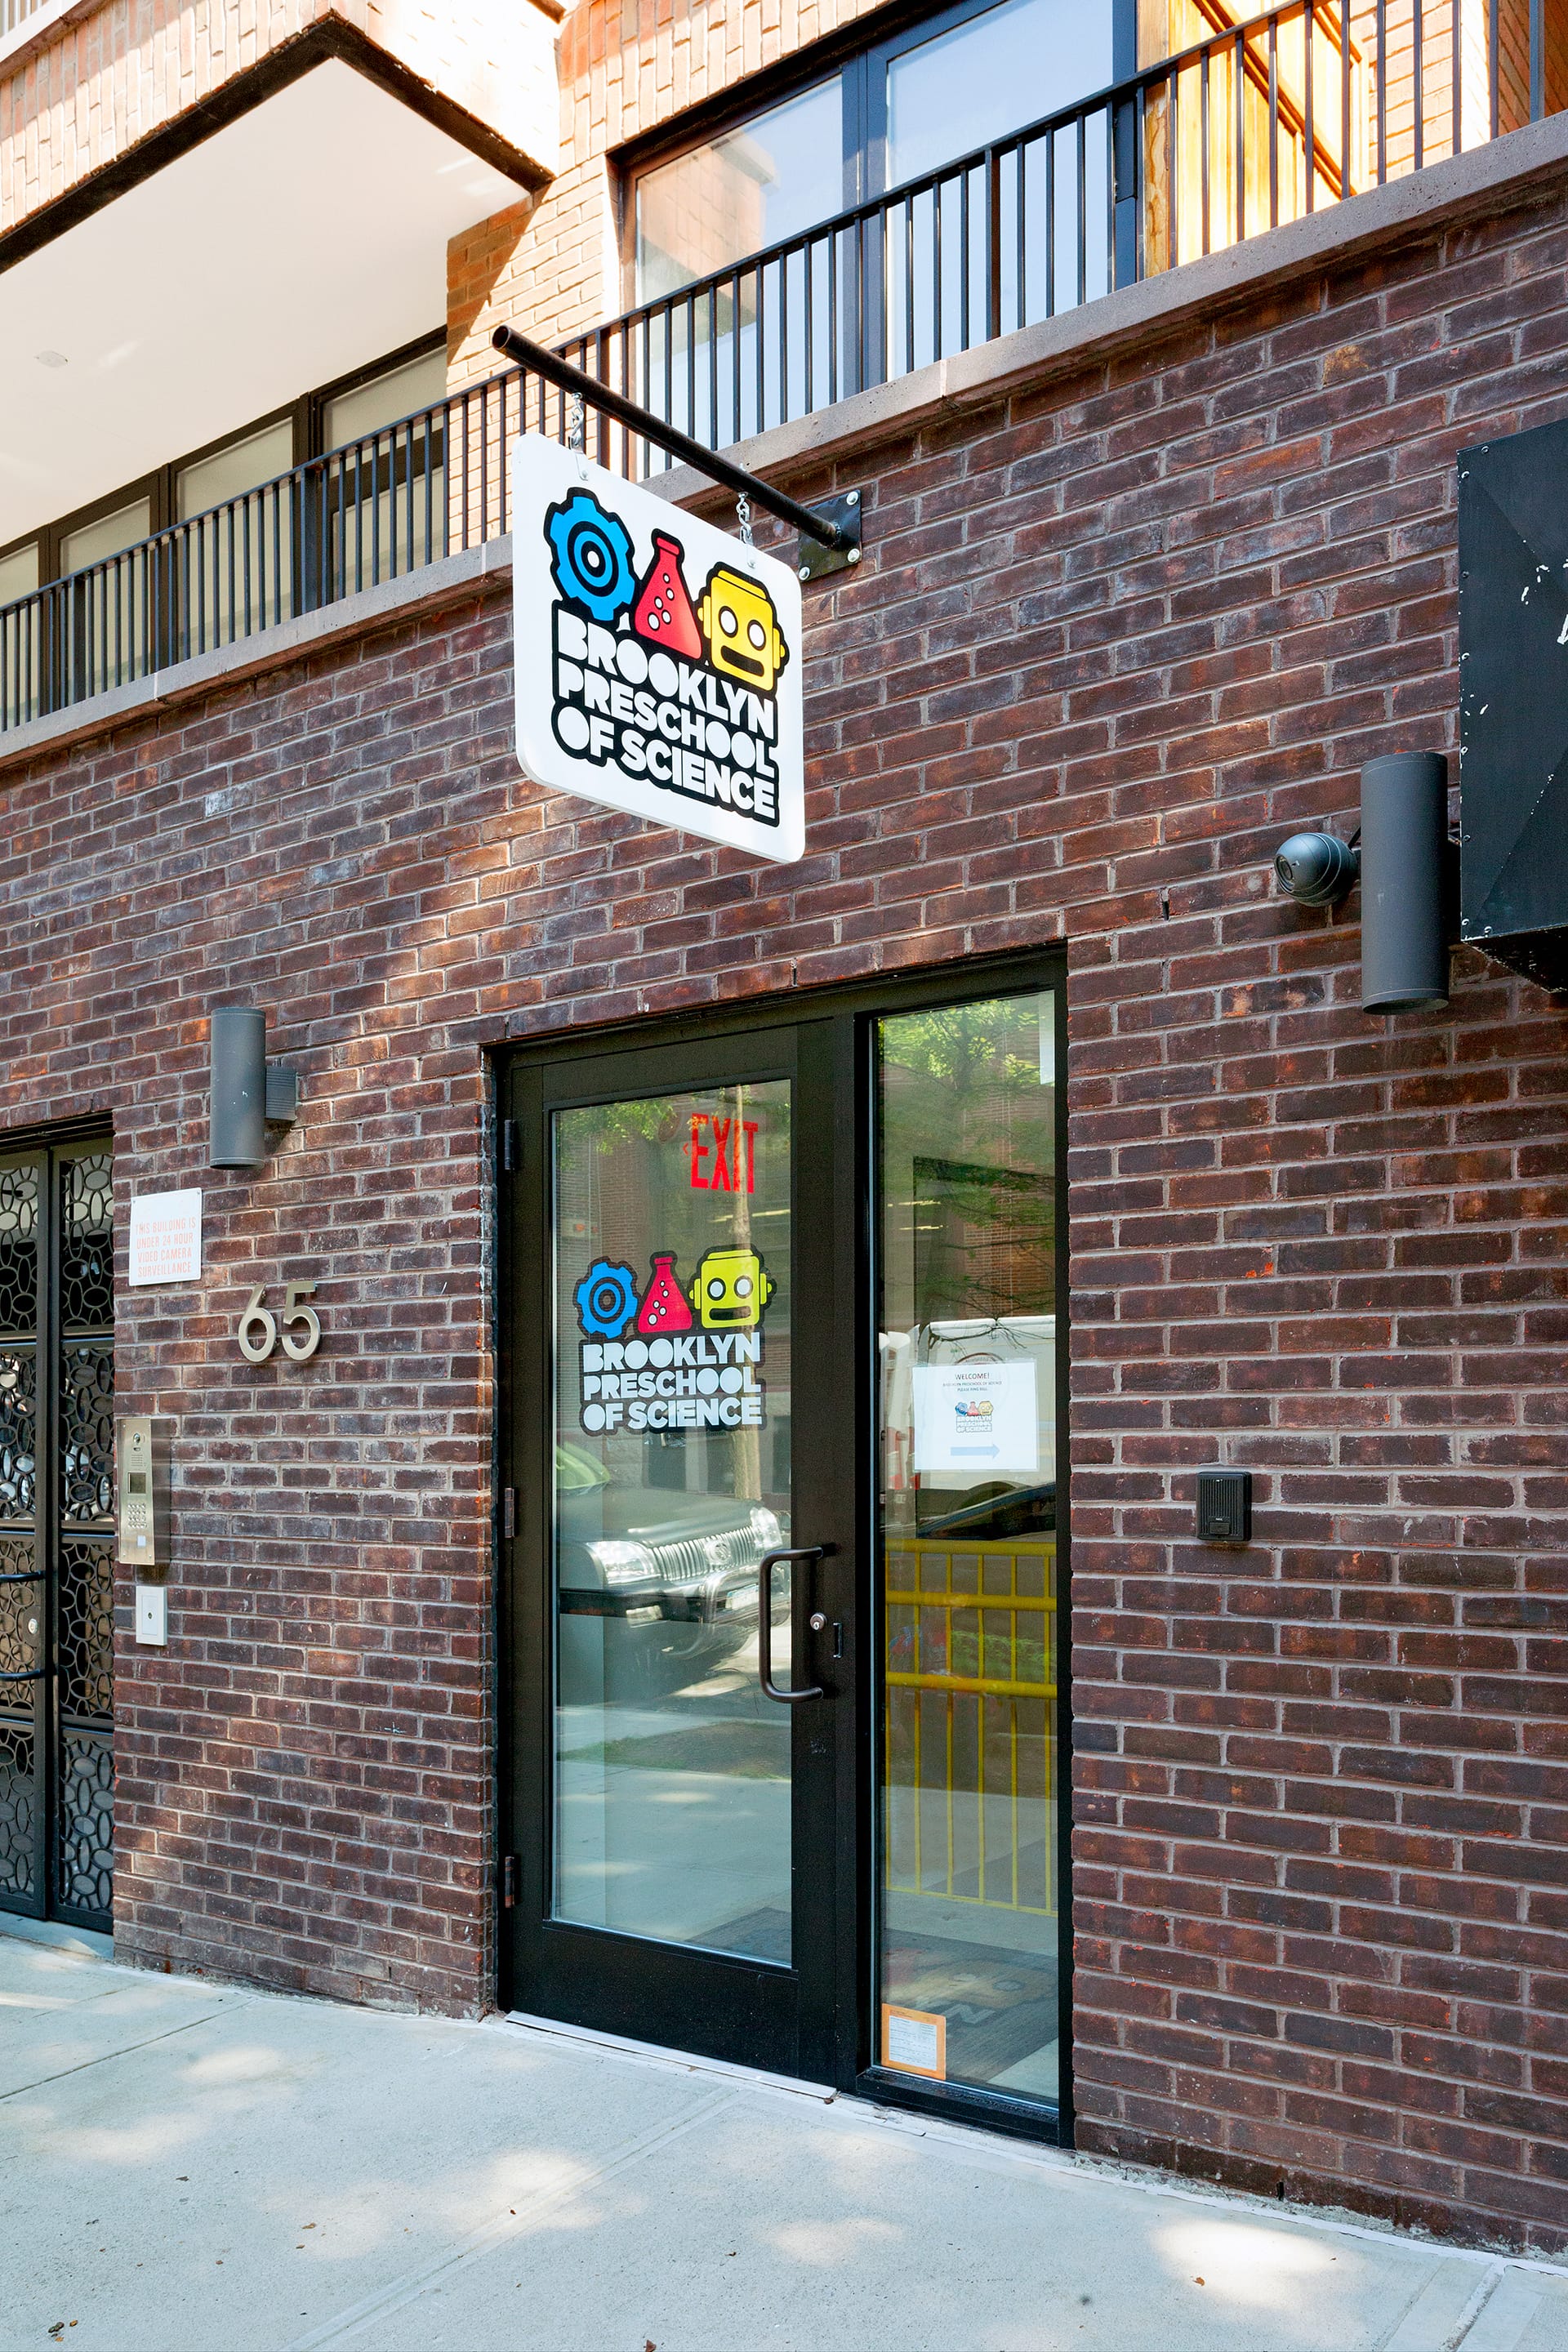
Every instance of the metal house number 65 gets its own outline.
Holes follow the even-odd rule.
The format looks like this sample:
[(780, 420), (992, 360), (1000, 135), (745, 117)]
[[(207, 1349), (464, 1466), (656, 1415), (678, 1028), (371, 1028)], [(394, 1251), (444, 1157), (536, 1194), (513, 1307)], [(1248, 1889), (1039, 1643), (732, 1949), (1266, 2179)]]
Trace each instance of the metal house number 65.
[[(285, 1326), (302, 1323), (306, 1328), (305, 1337), (297, 1338), (285, 1327), (280, 1339), (283, 1349), (292, 1360), (302, 1362), (314, 1354), (321, 1339), (321, 1320), (313, 1308), (302, 1302), (312, 1296), (317, 1285), (309, 1281), (294, 1281), (287, 1285), (282, 1319)], [(266, 1290), (260, 1285), (254, 1289), (237, 1323), (237, 1337), (241, 1352), (250, 1362), (258, 1364), (269, 1359), (279, 1337), (277, 1319), (263, 1303)]]

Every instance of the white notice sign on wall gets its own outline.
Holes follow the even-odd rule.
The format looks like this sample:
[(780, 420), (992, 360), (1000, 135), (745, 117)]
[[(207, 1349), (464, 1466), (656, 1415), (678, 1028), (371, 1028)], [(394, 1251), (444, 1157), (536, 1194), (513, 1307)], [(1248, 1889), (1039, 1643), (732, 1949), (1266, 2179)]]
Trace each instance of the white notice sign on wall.
[(201, 1219), (203, 1196), (200, 1189), (135, 1197), (132, 1202), (129, 1237), (129, 1281), (132, 1286), (150, 1286), (195, 1281), (201, 1276)]
[(966, 1471), (978, 1479), (994, 1471), (1037, 1473), (1039, 1460), (1036, 1368), (1032, 1360), (1001, 1362), (973, 1360), (916, 1368), (913, 1372), (914, 1468), (919, 1472)]
[(531, 433), (512, 445), (516, 739), (518, 761), (535, 782), (727, 844), (769, 862), (798, 860), (805, 845), (800, 584), (794, 570), (574, 452)]

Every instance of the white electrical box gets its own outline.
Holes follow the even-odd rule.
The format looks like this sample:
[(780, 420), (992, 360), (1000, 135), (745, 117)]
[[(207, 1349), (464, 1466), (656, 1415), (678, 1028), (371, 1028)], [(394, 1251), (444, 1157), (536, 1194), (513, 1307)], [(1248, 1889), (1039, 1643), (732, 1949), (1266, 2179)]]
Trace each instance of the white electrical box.
[(142, 1645), (166, 1646), (168, 1640), (167, 1586), (161, 1584), (146, 1584), (138, 1582), (135, 1587), (134, 1632), (136, 1643)]

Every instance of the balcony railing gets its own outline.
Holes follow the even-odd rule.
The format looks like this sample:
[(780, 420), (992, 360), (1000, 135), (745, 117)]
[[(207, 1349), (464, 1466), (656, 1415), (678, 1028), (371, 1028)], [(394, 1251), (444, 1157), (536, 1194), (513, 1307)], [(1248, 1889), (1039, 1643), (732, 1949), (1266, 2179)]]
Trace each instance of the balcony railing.
[[(1103, 92), (565, 343), (563, 354), (710, 447), (734, 442), (1403, 176), (1568, 106), (1568, 0), (1299, 0), (1223, 28)], [(507, 530), (506, 447), (521, 429), (565, 436), (564, 403), (547, 386), (510, 370), (0, 609), (0, 730), (268, 628)], [(587, 446), (603, 463), (637, 479), (668, 462), (636, 434), (593, 417)]]

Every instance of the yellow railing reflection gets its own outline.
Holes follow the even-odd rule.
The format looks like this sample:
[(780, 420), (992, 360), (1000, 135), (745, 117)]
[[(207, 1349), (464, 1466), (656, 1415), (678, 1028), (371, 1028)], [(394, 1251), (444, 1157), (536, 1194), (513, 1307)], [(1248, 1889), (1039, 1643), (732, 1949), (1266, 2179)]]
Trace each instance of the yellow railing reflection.
[(1049, 1916), (1055, 1913), (1056, 1612), (1054, 1538), (963, 1543), (894, 1538), (886, 1546), (886, 1823), (888, 1885), (893, 1890)]

